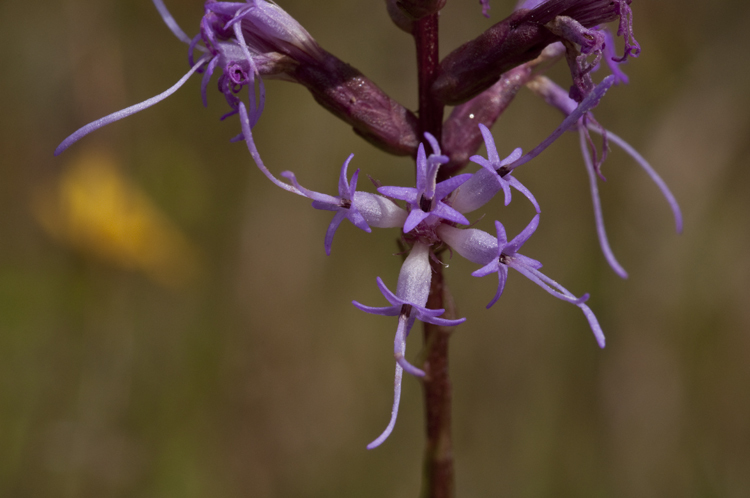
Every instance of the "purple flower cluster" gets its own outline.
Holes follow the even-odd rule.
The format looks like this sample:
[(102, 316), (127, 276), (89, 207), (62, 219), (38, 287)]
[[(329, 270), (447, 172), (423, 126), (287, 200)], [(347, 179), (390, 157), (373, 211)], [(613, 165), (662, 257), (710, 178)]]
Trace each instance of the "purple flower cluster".
[[(374, 228), (400, 228), (403, 242), (409, 248), (400, 270), (394, 294), (379, 276), (376, 283), (390, 306), (374, 307), (352, 302), (360, 311), (398, 318), (394, 343), (396, 368), (393, 408), (388, 428), (367, 447), (376, 448), (391, 434), (397, 418), (403, 371), (420, 378), (430, 374), (405, 359), (406, 341), (416, 320), (442, 326), (456, 326), (467, 320), (442, 317), (446, 310), (426, 308), (433, 278), (431, 259), (444, 247), (481, 266), (471, 274), (477, 277), (498, 274), (497, 292), (486, 307), (494, 305), (503, 293), (511, 268), (555, 297), (581, 309), (600, 347), (605, 345), (604, 334), (592, 310), (586, 304), (588, 293), (578, 297), (541, 271), (542, 263), (518, 252), (539, 227), (541, 208), (536, 198), (516, 177), (516, 168), (532, 160), (567, 131), (578, 131), (584, 162), (589, 174), (597, 231), (606, 260), (619, 275), (626, 276), (607, 243), (597, 186), (609, 142), (614, 142), (632, 156), (659, 186), (674, 212), (678, 231), (682, 224), (679, 208), (671, 192), (649, 164), (623, 140), (603, 128), (594, 118), (591, 111), (614, 84), (628, 79), (616, 65), (641, 52), (633, 36), (630, 0), (530, 0), (522, 1), (513, 15), (449, 55), (441, 64), (433, 89), (435, 97), (448, 104), (459, 104), (440, 138), (418, 130), (415, 115), (390, 99), (357, 71), (325, 52), (302, 26), (276, 4), (266, 0), (249, 0), (245, 3), (207, 1), (199, 33), (192, 39), (180, 29), (161, 0), (152, 0), (171, 31), (189, 47), (190, 71), (162, 94), (88, 124), (63, 141), (54, 153), (58, 154), (91, 131), (153, 105), (175, 92), (194, 72), (202, 73), (201, 94), (205, 106), (207, 85), (218, 71), (218, 86), (231, 110), (224, 117), (239, 114), (241, 133), (236, 140), (244, 140), (259, 169), (278, 187), (311, 200), (314, 208), (335, 213), (324, 237), (325, 252), (330, 255), (335, 233), (345, 219), (368, 233)], [(322, 105), (354, 127), (355, 131), (379, 147), (395, 154), (408, 154), (415, 158), (416, 186), (381, 186), (375, 194), (357, 190), (359, 170), (348, 176), (349, 156), (341, 167), (337, 195), (315, 192), (302, 186), (293, 172), (283, 171), (278, 178), (264, 165), (251, 134), (263, 110), (265, 90), (261, 78), (280, 78), (305, 85)], [(507, 103), (496, 96), (512, 98), (519, 86), (515, 79), (565, 114), (562, 122), (546, 139), (525, 154), (519, 147), (502, 160), (489, 128)], [(501, 221), (495, 221), (495, 235), (470, 227), (479, 218), (466, 218), (503, 192), (505, 206), (511, 202), (513, 188), (528, 199), (536, 212), (526, 228), (509, 241)], [(406, 31), (421, 17), (438, 11), (445, 2), (441, 0), (388, 2), (389, 14)], [(568, 93), (535, 69), (565, 57), (574, 83)], [(614, 56), (614, 37), (600, 24), (620, 18), (617, 34), (626, 38), (623, 57)], [(595, 84), (592, 77), (603, 56), (612, 74)], [(479, 167), (474, 173), (454, 174), (467, 163), (463, 156)], [(590, 132), (603, 136), (602, 153), (598, 154)], [(460, 143), (444, 154), (439, 143)], [(483, 141), (488, 157), (473, 155)], [(489, 15), (489, 0), (480, 0), (484, 15)], [(475, 122), (473, 105), (484, 118)], [(451, 134), (461, 133), (468, 140), (457, 140)], [(247, 105), (243, 100), (242, 91), (247, 90)], [(428, 154), (422, 136), (432, 152)], [(461, 151), (461, 143), (471, 144)]]

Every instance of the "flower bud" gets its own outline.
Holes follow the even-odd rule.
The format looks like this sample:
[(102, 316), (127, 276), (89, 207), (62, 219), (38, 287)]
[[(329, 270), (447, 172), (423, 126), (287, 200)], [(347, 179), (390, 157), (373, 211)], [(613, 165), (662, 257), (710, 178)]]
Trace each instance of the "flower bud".
[(418, 121), (415, 115), (387, 95), (371, 81), (354, 68), (327, 52), (321, 64), (300, 64), (293, 74), (293, 78), (308, 89), (319, 104), (353, 127), (354, 131), (374, 145), (392, 154), (399, 155), (415, 155), (419, 142), (417, 138)]
[(532, 75), (532, 68), (527, 65), (522, 65), (502, 75), (499, 81), (491, 87), (465, 103), (454, 107), (443, 127), (442, 140), (444, 154), (449, 157), (450, 161), (442, 167), (444, 174), (450, 174), (461, 169), (469, 162), (469, 158), (479, 149), (483, 142), (483, 137), (478, 126), (479, 122), (490, 128), (514, 98), (521, 87), (528, 82)]
[(447, 0), (395, 0), (395, 3), (401, 11), (405, 13), (410, 19), (417, 20), (428, 15), (438, 13), (444, 6)]
[(394, 23), (398, 27), (405, 32), (410, 34), (413, 32), (414, 20), (409, 17), (406, 13), (399, 8), (398, 4), (398, 0), (386, 0), (386, 5), (387, 11), (391, 19)]
[(616, 19), (622, 9), (620, 3), (627, 1), (595, 0), (550, 0), (531, 10), (521, 9), (493, 26), (476, 38), (468, 42), (452, 52), (441, 62), (439, 72), (432, 89), (434, 96), (446, 104), (453, 105), (465, 102), (493, 85), (503, 73), (521, 64), (537, 57), (547, 45), (561, 38), (544, 26), (559, 16), (568, 16), (587, 28)]

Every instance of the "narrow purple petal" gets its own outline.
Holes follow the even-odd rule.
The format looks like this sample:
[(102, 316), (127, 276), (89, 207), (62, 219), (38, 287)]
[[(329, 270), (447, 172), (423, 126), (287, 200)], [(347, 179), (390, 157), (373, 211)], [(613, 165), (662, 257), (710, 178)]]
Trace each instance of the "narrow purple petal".
[(499, 257), (503, 250), (506, 247), (508, 242), (506, 232), (501, 222), (495, 221), (498, 245), (498, 255)]
[(439, 202), (431, 212), (430, 214), (432, 214), (446, 220), (456, 223), (465, 225), (469, 225), (470, 221), (463, 215), (454, 209), (441, 202)]
[[(678, 203), (669, 188), (664, 181), (645, 159), (629, 144), (618, 136), (609, 131), (607, 133), (609, 139), (620, 147), (640, 165), (658, 187), (668, 203), (673, 212), (677, 232), (682, 234), (683, 228), (683, 220), (681, 210)], [(595, 132), (599, 132), (595, 129), (591, 130)]]
[(191, 44), (191, 39), (179, 26), (163, 2), (163, 0), (153, 0), (154, 5), (168, 27), (177, 38), (187, 44)]
[(441, 150), (438, 142), (434, 136), (428, 132), (425, 132), (424, 136), (430, 144), (433, 151), (433, 155), (440, 156), (441, 154)]
[(326, 253), (329, 257), (330, 255), (333, 238), (337, 229), (341, 223), (346, 217), (346, 210), (338, 210), (334, 216), (326, 232), (324, 244)]
[(531, 202), (535, 209), (537, 214), (541, 213), (540, 208), (538, 203), (532, 193), (518, 180), (515, 177), (508, 175), (510, 187), (511, 186), (515, 188), (519, 191)]
[(448, 179), (441, 182), (436, 185), (434, 198), (439, 201), (443, 199), (471, 178), (473, 174), (462, 174)]
[(455, 319), (448, 319), (429, 316), (421, 316), (420, 318), (422, 321), (440, 326), (456, 326), (466, 321), (466, 318)]
[(427, 167), (427, 160), (423, 143), (419, 144), (417, 157), (416, 164), (416, 190), (423, 193), (426, 187)]
[(577, 305), (581, 304), (589, 298), (587, 293), (579, 299), (558, 283), (537, 270), (518, 264), (511, 260), (508, 265), (516, 270), (530, 280), (558, 299)]
[(289, 171), (282, 171), (281, 176), (290, 180), (295, 188), (305, 196), (320, 203), (326, 203), (335, 206), (340, 206), (340, 200), (336, 197), (312, 191), (301, 186), (297, 180), (293, 172)]
[(395, 305), (399, 305), (406, 304), (406, 302), (388, 289), (388, 288), (385, 284), (380, 277), (376, 277), (376, 282), (379, 289), (384, 296), (391, 304)]
[(403, 200), (412, 203), (417, 203), (417, 189), (409, 187), (386, 186), (384, 187), (380, 187), (376, 190), (382, 195), (396, 199)]
[(55, 156), (59, 155), (71, 145), (88, 134), (97, 129), (141, 111), (165, 99), (174, 93), (204, 64), (211, 58), (207, 55), (198, 60), (197, 62), (180, 80), (167, 90), (142, 102), (116, 112), (104, 117), (98, 119), (82, 127), (65, 139), (54, 151)]
[(512, 163), (522, 156), (523, 152), (522, 148), (518, 147), (512, 151), (510, 155), (509, 155), (504, 159), (500, 162), (500, 167), (505, 166)]
[(521, 254), (515, 253), (513, 255), (513, 259), (520, 264), (524, 266), (532, 268), (537, 270), (543, 267), (542, 263), (537, 260)]
[(474, 155), (470, 157), (470, 161), (475, 163), (492, 172), (496, 171), (491, 161), (479, 155)]
[(201, 85), (201, 92), (202, 100), (204, 107), (208, 107), (207, 96), (207, 87), (213, 74), (216, 67), (219, 61), (219, 56), (215, 56), (215, 57), (211, 59), (207, 66), (206, 70), (202, 78)]
[(550, 145), (566, 131), (577, 125), (579, 119), (596, 106), (607, 91), (614, 83), (615, 77), (611, 75), (608, 76), (587, 95), (571, 114), (566, 117), (558, 128), (548, 137), (533, 149), (529, 152), (511, 164), (507, 166), (507, 169), (512, 170), (536, 157)]
[(497, 259), (495, 259), (490, 262), (481, 268), (471, 273), (472, 276), (477, 277), (483, 277), (488, 275), (499, 271), (499, 267), (502, 266)]
[(397, 330), (394, 340), (394, 356), (398, 364), (408, 373), (417, 377), (424, 377), (426, 372), (416, 367), (405, 359), (406, 338), (408, 333), (407, 328), (410, 323), (413, 324), (414, 320), (402, 315), (399, 318)]
[(392, 411), (390, 420), (385, 430), (375, 440), (368, 444), (366, 448), (369, 450), (373, 449), (381, 445), (391, 434), (395, 425), (398, 413), (401, 393), (402, 378), (403, 368), (398, 364), (396, 364), (394, 387), (394, 399), (392, 407)]
[(333, 211), (337, 211), (341, 208), (337, 205), (333, 205), (327, 202), (322, 202), (315, 200), (313, 200), (312, 205), (312, 207), (319, 210)]
[[(539, 225), (540, 214), (537, 214), (526, 227), (503, 248), (502, 252), (508, 255), (514, 255), (533, 234)], [(497, 225), (500, 222), (496, 222)]]
[(629, 77), (620, 69), (618, 59), (615, 52), (615, 43), (613, 35), (608, 29), (604, 29), (603, 32), (605, 37), (604, 58), (610, 70), (616, 79), (615, 84), (629, 84)]
[(262, 160), (255, 145), (247, 112), (244, 103), (240, 102), (239, 107), (240, 121), (245, 141), (249, 151), (257, 166), (264, 174), (268, 179), (281, 188), (293, 193), (304, 196), (303, 193), (293, 186), (280, 181), (267, 169)]
[(604, 348), (606, 340), (604, 334), (598, 321), (595, 315), (591, 309), (585, 304), (582, 303), (577, 306), (583, 311), (585, 316), (589, 323), (591, 329), (600, 348)]
[[(354, 156), (353, 152), (348, 157), (343, 164), (340, 173), (338, 188), (339, 195), (343, 198), (350, 199), (353, 194), (350, 190), (349, 182), (347, 178), (347, 174), (348, 166), (350, 162)], [(353, 178), (354, 184), (356, 188), (356, 179)], [(356, 174), (355, 172), (355, 178), (358, 173), (358, 169)]]
[(345, 213), (347, 219), (356, 227), (370, 234), (372, 231), (363, 215), (353, 206), (348, 209), (341, 208), (341, 212)]
[(579, 130), (580, 143), (586, 169), (588, 174), (593, 205), (596, 229), (601, 249), (608, 263), (615, 273), (623, 279), (628, 278), (628, 274), (615, 257), (608, 240), (606, 233), (598, 188), (598, 184), (596, 172), (587, 145), (587, 141), (585, 135), (582, 130)]
[(485, 307), (488, 309), (492, 307), (497, 301), (501, 296), (504, 290), (505, 285), (507, 281), (508, 273), (508, 268), (504, 265), (498, 263), (498, 272), (497, 270), (498, 278), (498, 287), (495, 295), (488, 305)]
[(364, 305), (356, 301), (352, 301), (353, 305), (364, 312), (386, 316), (398, 316), (400, 313), (401, 305), (386, 307), (372, 307)]
[(493, 165), (493, 169), (497, 169), (500, 162), (500, 160), (493, 137), (488, 127), (481, 123), (478, 124), (484, 140), (489, 162)]
[(425, 212), (420, 209), (413, 209), (409, 214), (404, 224), (403, 229), (403, 233), (407, 233), (414, 229), (414, 228), (431, 214)]

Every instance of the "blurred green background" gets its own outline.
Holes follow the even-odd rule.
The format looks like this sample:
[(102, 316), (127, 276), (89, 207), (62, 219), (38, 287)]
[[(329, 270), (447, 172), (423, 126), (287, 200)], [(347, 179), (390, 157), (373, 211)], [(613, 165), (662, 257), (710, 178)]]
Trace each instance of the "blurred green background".
[[(393, 287), (399, 270), (395, 230), (366, 234), (345, 223), (335, 237), (332, 256), (325, 257), (322, 240), (331, 216), (271, 185), (256, 169), (243, 144), (228, 143), (240, 131), (236, 117), (220, 122), (227, 105), (211, 83), (208, 110), (201, 107), (198, 77), (162, 104), (92, 134), (55, 159), (51, 153), (60, 141), (83, 124), (161, 92), (187, 71), (186, 47), (171, 35), (149, 0), (51, 0), (42, 6), (8, 1), (0, 3), (2, 129), (0, 147), (0, 495), (11, 497), (415, 497), (419, 490), (423, 436), (421, 391), (417, 381), (406, 377), (399, 421), (389, 441), (373, 452), (364, 448), (387, 424), (392, 394), (394, 320), (358, 312), (349, 301), (384, 305), (374, 281), (378, 275)], [(655, 187), (624, 153), (614, 148), (603, 170), (609, 180), (601, 188), (610, 241), (631, 278), (623, 282), (607, 267), (596, 242), (586, 176), (575, 135), (567, 135), (517, 174), (543, 205), (542, 224), (523, 252), (544, 262), (546, 273), (579, 295), (586, 291), (608, 338), (607, 349), (599, 350), (579, 309), (557, 300), (514, 272), (499, 304), (487, 311), (497, 280), (470, 277), (476, 266), (454, 257), (445, 274), (466, 323), (457, 329), (452, 344), (457, 496), (615, 496), (750, 496), (750, 167), (750, 6), (741, 0), (634, 2), (635, 31), (644, 53), (625, 67), (633, 83), (612, 89), (596, 113), (600, 122), (636, 146), (670, 184), (685, 213), (685, 234), (676, 236), (668, 207)], [(341, 163), (353, 151), (355, 167), (389, 185), (412, 183), (412, 163), (375, 151), (315, 103), (303, 87), (268, 81), (266, 111), (255, 130), (259, 149), (271, 171), (293, 169), (306, 187), (333, 193)], [(415, 108), (414, 49), (408, 37), (391, 25), (381, 1), (280, 1), (324, 47), (361, 70), (407, 106)], [(560, 122), (559, 114), (524, 90), (493, 130), (501, 154), (535, 145)], [(441, 20), (443, 54), (511, 12), (513, 1), (492, 0), (492, 20), (483, 19), (477, 1), (450, 0)], [(492, 232), (493, 219), (502, 219), (512, 236), (524, 227), (534, 213), (522, 198), (505, 208), (496, 198), (478, 226)], [(192, 36), (202, 15), (201, 1), (166, 1), (181, 26)], [(421, 331), (416, 330), (407, 347), (416, 356), (421, 346)], [(549, 74), (565, 87), (569, 81), (562, 66)]]

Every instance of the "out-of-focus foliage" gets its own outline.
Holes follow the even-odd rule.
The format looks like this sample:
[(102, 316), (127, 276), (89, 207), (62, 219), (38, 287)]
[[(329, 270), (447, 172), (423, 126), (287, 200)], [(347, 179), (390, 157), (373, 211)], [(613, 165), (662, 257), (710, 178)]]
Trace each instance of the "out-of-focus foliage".
[(44, 186), (39, 188), (32, 204), (34, 214), (41, 227), (52, 237), (82, 253), (100, 257), (118, 267), (140, 270), (157, 282), (169, 286), (177, 286), (192, 278), (197, 270), (196, 253), (185, 238), (143, 192), (126, 180), (118, 170), (111, 157), (104, 153), (87, 151), (61, 178), (57, 186)]
[[(1, 2), (0, 152), (0, 495), (73, 497), (336, 496), (410, 497), (418, 495), (423, 437), (421, 392), (415, 379), (406, 379), (400, 418), (391, 440), (372, 453), (363, 448), (381, 430), (389, 415), (393, 364), (391, 323), (356, 311), (350, 300), (378, 304), (377, 275), (393, 286), (399, 269), (397, 231), (368, 234), (343, 225), (327, 258), (322, 247), (329, 216), (270, 184), (255, 168), (243, 144), (228, 143), (240, 130), (236, 119), (218, 120), (226, 110), (219, 92), (209, 93), (209, 109), (201, 108), (198, 78), (160, 105), (94, 133), (56, 159), (51, 152), (62, 139), (84, 123), (164, 91), (187, 70), (186, 47), (171, 35), (148, 0), (55, 0), (33, 13), (22, 2)], [(584, 169), (573, 133), (516, 173), (542, 204), (542, 223), (524, 253), (545, 262), (545, 272), (579, 295), (587, 291), (609, 340), (600, 352), (578, 310), (554, 299), (518, 275), (511, 274), (504, 296), (492, 310), (484, 310), (497, 282), (469, 277), (474, 266), (454, 258), (445, 273), (462, 315), (468, 318), (453, 337), (454, 414), (458, 496), (747, 496), (750, 492), (750, 307), (750, 167), (750, 60), (750, 8), (742, 1), (634, 1), (635, 29), (644, 54), (626, 65), (632, 84), (612, 89), (596, 112), (597, 120), (636, 146), (671, 185), (685, 212), (685, 234), (675, 236), (669, 210), (647, 178), (617, 149), (604, 166), (603, 202), (611, 243), (631, 278), (622, 282), (608, 268), (598, 250)], [(386, 184), (407, 184), (414, 171), (408, 159), (393, 159), (373, 149), (314, 103), (305, 90), (288, 83), (268, 82), (266, 111), (255, 130), (260, 152), (273, 172), (292, 168), (307, 187), (332, 193), (342, 161), (354, 151), (353, 165)], [(279, 3), (302, 23), (323, 47), (356, 66), (404, 104), (415, 108), (414, 52), (409, 37), (390, 24), (383, 2), (331, 0), (325, 3), (288, 0)], [(524, 91), (493, 130), (501, 156), (519, 145), (528, 151), (559, 123), (560, 116)], [(483, 18), (476, 1), (451, 0), (441, 17), (444, 54), (499, 19), (515, 2), (493, 1), (490, 21)], [(534, 216), (526, 202), (495, 203), (478, 226), (490, 232), (497, 217), (515, 234)], [(202, 2), (166, 2), (188, 34), (196, 33)], [(416, 329), (407, 349), (417, 355), (420, 338)], [(559, 83), (569, 84), (563, 67), (550, 73)], [(97, 160), (90, 150), (108, 151)]]

